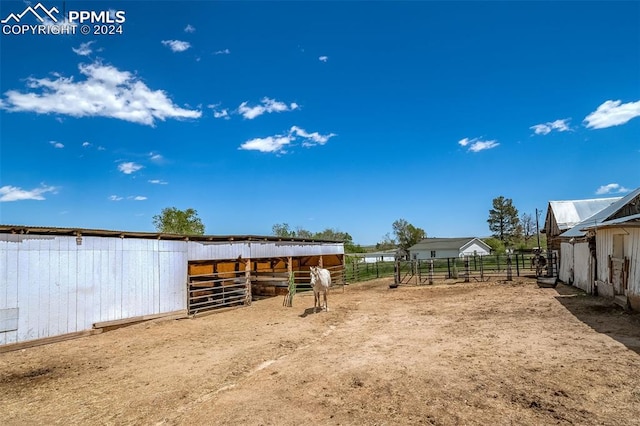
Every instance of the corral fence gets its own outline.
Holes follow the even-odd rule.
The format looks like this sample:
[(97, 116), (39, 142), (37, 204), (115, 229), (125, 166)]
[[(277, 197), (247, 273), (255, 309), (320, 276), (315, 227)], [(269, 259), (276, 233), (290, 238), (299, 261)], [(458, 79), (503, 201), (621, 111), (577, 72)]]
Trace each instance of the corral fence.
[(390, 277), (394, 275), (395, 269), (395, 262), (391, 261), (379, 261), (375, 262), (352, 262), (345, 265), (344, 269), (345, 283), (352, 283), (385, 277)]
[[(408, 261), (396, 260), (394, 270), (394, 284), (413, 284), (417, 285), (432, 284), (436, 281), (452, 279), (461, 279), (466, 282), (477, 281), (487, 281), (493, 279), (510, 280), (514, 277), (527, 276), (535, 276), (540, 274), (539, 264), (535, 254), (513, 253), (515, 254), (505, 254), (478, 256), (472, 256), (452, 258), (438, 258), (422, 260), (412, 260)], [(558, 271), (548, 270), (548, 273), (554, 274)], [(555, 266), (555, 261), (549, 263)]]

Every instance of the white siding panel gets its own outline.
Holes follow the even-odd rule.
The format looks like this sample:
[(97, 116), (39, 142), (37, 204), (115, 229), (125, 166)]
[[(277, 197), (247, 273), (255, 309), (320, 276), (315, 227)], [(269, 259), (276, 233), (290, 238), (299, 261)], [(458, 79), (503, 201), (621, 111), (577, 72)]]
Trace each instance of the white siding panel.
[(562, 242), (560, 246), (560, 257), (559, 274), (559, 278), (563, 283), (569, 284), (572, 279), (571, 274), (571, 270), (574, 265), (574, 258), (573, 260), (574, 250), (573, 245), (569, 243)]
[(591, 254), (587, 243), (584, 242), (574, 244), (574, 250), (573, 254), (574, 260), (574, 285), (588, 293), (592, 293), (592, 283), (590, 271), (592, 262), (591, 259)]
[(598, 229), (596, 235), (597, 272), (598, 280), (609, 282), (609, 272), (608, 257), (613, 251), (613, 239), (611, 229), (605, 228), (601, 229)]
[(625, 256), (630, 259), (628, 283), (628, 294), (631, 295), (640, 296), (640, 228), (624, 228), (629, 232), (629, 236), (627, 238), (627, 245), (625, 248)]
[(99, 312), (99, 306), (96, 306), (96, 301), (100, 299), (94, 294), (96, 287), (93, 280), (94, 274), (94, 250), (87, 249), (94, 244), (87, 244), (87, 238), (83, 238), (83, 242), (82, 249), (79, 249), (76, 254), (77, 270), (76, 321), (75, 331), (81, 331), (91, 328), (93, 323), (93, 312)]
[(160, 272), (159, 276), (160, 280), (160, 312), (168, 312), (186, 309), (186, 292), (187, 270), (187, 257), (185, 252), (160, 252)]
[(212, 260), (235, 259), (239, 256), (252, 259), (297, 256), (328, 255), (336, 254), (339, 255), (344, 254), (344, 249), (343, 244), (339, 243), (333, 244), (281, 242), (266, 241), (236, 242), (212, 243), (188, 241), (188, 255), (190, 261), (201, 260)]

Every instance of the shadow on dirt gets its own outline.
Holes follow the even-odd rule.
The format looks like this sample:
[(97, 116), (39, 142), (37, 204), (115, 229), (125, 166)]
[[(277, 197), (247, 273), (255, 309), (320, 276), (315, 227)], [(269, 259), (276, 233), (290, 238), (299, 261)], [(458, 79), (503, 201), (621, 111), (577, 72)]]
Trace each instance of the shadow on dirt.
[(323, 312), (322, 310), (317, 312), (316, 313), (315, 308), (306, 308), (303, 313), (299, 315), (299, 317), (304, 318), (305, 318), (309, 315), (318, 313)]
[(590, 295), (579, 289), (559, 282), (555, 290), (558, 294), (555, 298), (570, 312), (578, 319), (589, 326), (597, 332), (605, 334), (624, 345), (629, 349), (640, 355), (640, 313), (627, 313), (610, 299)]

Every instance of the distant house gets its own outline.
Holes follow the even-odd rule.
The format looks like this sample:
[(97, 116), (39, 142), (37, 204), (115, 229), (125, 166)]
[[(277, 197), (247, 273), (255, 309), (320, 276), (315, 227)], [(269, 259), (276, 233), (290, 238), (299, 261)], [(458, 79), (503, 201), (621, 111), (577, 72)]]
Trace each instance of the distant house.
[(388, 262), (393, 262), (396, 258), (397, 254), (397, 250), (390, 250), (388, 251), (384, 251), (364, 253), (347, 254), (348, 257), (355, 258), (360, 262), (365, 263)]
[(560, 251), (561, 239), (559, 235), (571, 229), (586, 219), (592, 216), (621, 199), (621, 197), (615, 197), (613, 198), (608, 198), (577, 200), (555, 201), (549, 201), (543, 230), (540, 231), (546, 234), (547, 240), (547, 249), (550, 251)]
[(478, 238), (474, 237), (464, 237), (460, 238), (426, 238), (409, 248), (410, 259), (415, 260), (421, 260), (435, 258), (445, 258), (471, 256), (475, 255), (480, 256), (488, 255), (491, 251), (491, 247)]
[(614, 297), (621, 305), (628, 306), (640, 311), (640, 187), (619, 200), (573, 227), (572, 229), (560, 235), (561, 245), (560, 279), (588, 292), (604, 296)]

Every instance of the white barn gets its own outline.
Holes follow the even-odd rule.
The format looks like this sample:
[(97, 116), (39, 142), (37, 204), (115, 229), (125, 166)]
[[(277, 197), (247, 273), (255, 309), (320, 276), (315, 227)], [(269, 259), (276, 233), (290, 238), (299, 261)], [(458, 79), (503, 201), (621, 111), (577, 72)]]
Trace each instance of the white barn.
[(640, 276), (635, 271), (639, 270), (636, 262), (640, 261), (640, 255), (636, 248), (640, 243), (639, 239), (637, 218), (640, 213), (640, 187), (560, 235), (560, 246), (561, 256), (559, 278), (564, 282), (569, 283), (587, 292), (611, 297), (618, 296), (622, 304), (630, 303), (636, 309), (640, 308), (640, 285), (637, 281)]
[(191, 314), (221, 307), (251, 303), (252, 292), (263, 290), (275, 295), (275, 286), (281, 281), (287, 282), (288, 271), (306, 271), (319, 264), (341, 271), (344, 253), (343, 243), (255, 236), (192, 236), (83, 229), (45, 228), (0, 225), (0, 350), (4, 345), (88, 334), (99, 326), (163, 316)]
[(613, 297), (617, 303), (624, 307), (640, 310), (640, 213), (634, 215), (603, 222), (599, 226), (587, 228), (588, 232), (594, 232), (596, 239), (597, 279), (596, 284), (599, 295)]
[(410, 259), (415, 260), (423, 260), (435, 258), (448, 258), (470, 256), (480, 256), (489, 255), (491, 251), (491, 247), (478, 238), (474, 237), (464, 237), (460, 238), (427, 238), (420, 241), (409, 249)]

